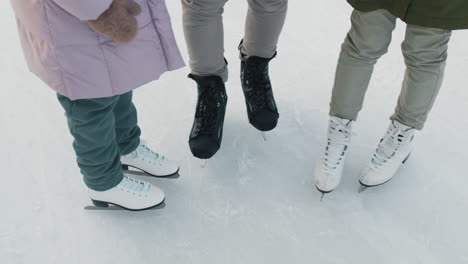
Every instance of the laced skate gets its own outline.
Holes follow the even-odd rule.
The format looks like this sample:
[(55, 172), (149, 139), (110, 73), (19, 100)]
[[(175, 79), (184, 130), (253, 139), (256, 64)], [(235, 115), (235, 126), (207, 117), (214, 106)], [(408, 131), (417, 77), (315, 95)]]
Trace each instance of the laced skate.
[(188, 76), (197, 82), (198, 88), (198, 98), (196, 111), (193, 125), (189, 139), (189, 144), (192, 154), (199, 159), (210, 159), (219, 150), (222, 141), (224, 121), (228, 98), (226, 93), (225, 84), (219, 76), (197, 76), (192, 74)]
[(415, 129), (404, 125), (394, 120), (390, 125), (373, 155), (372, 159), (368, 166), (362, 172), (359, 179), (361, 185), (359, 192), (365, 191), (367, 187), (372, 187), (384, 184), (385, 183), (392, 179), (398, 170), (408, 159), (414, 147), (413, 141), (414, 137)]
[(127, 210), (134, 211), (139, 211), (146, 210), (157, 207), (164, 202), (165, 198), (163, 191), (148, 182), (140, 181), (128, 176), (124, 176), (123, 180), (118, 185), (107, 191), (95, 191), (91, 189), (88, 190), (89, 196), (93, 204), (98, 208), (106, 208), (110, 205), (114, 205)]
[[(276, 103), (274, 97), (271, 83), (269, 75), (269, 63), (276, 55), (270, 58), (264, 58), (253, 56), (246, 56), (241, 53), (241, 81), (244, 94), (249, 122), (258, 130), (264, 132), (272, 130), (277, 126), (279, 115)], [(266, 140), (266, 138), (263, 133), (262, 137)]]
[(319, 160), (315, 170), (315, 183), (316, 187), (322, 194), (321, 200), (323, 199), (324, 195), (335, 190), (341, 181), (347, 151), (353, 134), (352, 129), (352, 121), (335, 117), (331, 117), (329, 121), (327, 145), (324, 152)]
[(179, 167), (177, 163), (168, 159), (162, 155), (157, 153), (153, 151), (142, 141), (136, 150), (129, 154), (121, 157), (122, 169), (127, 171), (131, 167), (142, 171), (149, 175), (157, 177), (165, 177), (172, 176), (178, 173)]

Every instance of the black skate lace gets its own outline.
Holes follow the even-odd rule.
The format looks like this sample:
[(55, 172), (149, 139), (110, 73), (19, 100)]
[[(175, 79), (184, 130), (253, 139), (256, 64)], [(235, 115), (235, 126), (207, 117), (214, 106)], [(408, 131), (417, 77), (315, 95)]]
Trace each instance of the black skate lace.
[(382, 140), (374, 154), (372, 161), (375, 169), (386, 165), (389, 160), (398, 152), (401, 146), (406, 144), (413, 139), (408, 133), (400, 129), (396, 129), (391, 133), (387, 131), (386, 135)]
[(201, 121), (200, 134), (211, 134), (216, 128), (216, 122), (219, 103), (216, 99), (219, 95), (217, 93), (214, 89), (206, 89), (200, 96), (197, 112), (197, 117), (199, 117)]
[(253, 111), (264, 108), (269, 106), (268, 102), (269, 102), (271, 94), (269, 92), (271, 89), (271, 85), (266, 75), (265, 71), (267, 71), (268, 61), (251, 61), (246, 67), (244, 74), (245, 74), (245, 80), (246, 84), (250, 89), (246, 92), (249, 103), (251, 106)]

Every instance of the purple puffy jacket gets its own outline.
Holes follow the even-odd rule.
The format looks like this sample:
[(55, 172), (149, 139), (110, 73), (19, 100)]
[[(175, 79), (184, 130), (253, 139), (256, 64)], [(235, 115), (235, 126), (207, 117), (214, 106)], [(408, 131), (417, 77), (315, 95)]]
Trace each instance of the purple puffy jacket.
[(170, 18), (164, 0), (135, 0), (142, 8), (142, 12), (137, 18), (140, 29), (135, 40), (127, 44), (119, 44), (106, 37), (93, 32), (84, 20), (96, 20), (111, 4), (113, 0), (11, 0), (16, 16), (20, 35), (26, 59), (31, 70), (35, 74), (57, 92), (73, 100), (80, 99), (106, 97), (125, 93), (154, 80), (158, 79), (162, 73), (180, 68), (184, 66), (172, 29)]

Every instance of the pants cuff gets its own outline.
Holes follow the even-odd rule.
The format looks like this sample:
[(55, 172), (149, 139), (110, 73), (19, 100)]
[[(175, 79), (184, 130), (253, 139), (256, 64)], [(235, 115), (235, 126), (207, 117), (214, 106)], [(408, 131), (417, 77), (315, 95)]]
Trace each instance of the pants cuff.
[(141, 141), (139, 136), (137, 139), (133, 141), (122, 149), (120, 151), (120, 155), (123, 156), (127, 155), (131, 153), (137, 149)]
[(123, 170), (119, 169), (119, 172), (116, 174), (106, 182), (104, 184), (98, 185), (92, 184), (86, 181), (86, 178), (84, 181), (87, 187), (95, 191), (106, 191), (111, 189), (118, 185), (123, 179), (124, 176), (122, 171)]
[(424, 121), (420, 121), (412, 120), (408, 118), (405, 118), (400, 115), (396, 114), (392, 115), (394, 116), (391, 116), (390, 120), (395, 121), (397, 121), (402, 124), (413, 128), (417, 130), (422, 130), (424, 127), (425, 122)]
[(357, 114), (350, 114), (348, 113), (344, 114), (341, 112), (336, 111), (333, 109), (332, 108), (329, 112), (329, 115), (332, 116), (337, 117), (343, 119), (349, 120), (356, 121), (358, 116)]

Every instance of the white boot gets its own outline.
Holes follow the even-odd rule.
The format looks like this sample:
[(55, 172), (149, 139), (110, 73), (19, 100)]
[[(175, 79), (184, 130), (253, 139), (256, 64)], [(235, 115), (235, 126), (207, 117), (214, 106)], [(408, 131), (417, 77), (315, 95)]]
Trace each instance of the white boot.
[(371, 187), (383, 184), (391, 180), (403, 163), (405, 163), (412, 151), (414, 146), (413, 141), (415, 129), (402, 124), (397, 121), (392, 121), (386, 133), (375, 152), (369, 166), (362, 171), (359, 179), (361, 184), (366, 187)]
[(131, 153), (127, 155), (121, 157), (122, 168), (127, 171), (129, 166), (140, 170), (152, 176), (159, 177), (166, 177), (171, 176), (179, 172), (179, 167), (177, 163), (173, 161), (169, 160), (162, 155), (156, 153), (147, 147), (145, 143), (141, 142), (137, 149)]
[(162, 190), (147, 182), (139, 181), (133, 178), (126, 176), (123, 179), (116, 187), (106, 191), (96, 191), (89, 189), (88, 193), (94, 205), (98, 207), (108, 207), (109, 204), (115, 205), (128, 210), (137, 211), (145, 210), (156, 207), (164, 202), (165, 196)]
[(328, 193), (336, 189), (340, 182), (342, 177), (345, 159), (352, 134), (352, 126), (353, 122), (350, 120), (343, 119), (336, 117), (331, 117), (329, 122), (328, 135), (328, 140), (326, 148), (315, 169), (315, 183), (318, 190), (323, 193)]

